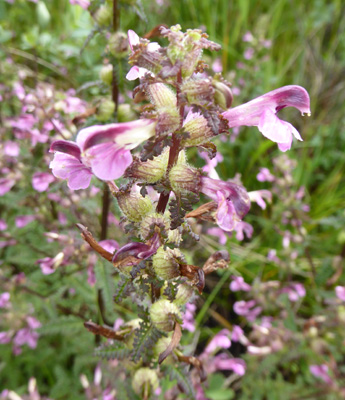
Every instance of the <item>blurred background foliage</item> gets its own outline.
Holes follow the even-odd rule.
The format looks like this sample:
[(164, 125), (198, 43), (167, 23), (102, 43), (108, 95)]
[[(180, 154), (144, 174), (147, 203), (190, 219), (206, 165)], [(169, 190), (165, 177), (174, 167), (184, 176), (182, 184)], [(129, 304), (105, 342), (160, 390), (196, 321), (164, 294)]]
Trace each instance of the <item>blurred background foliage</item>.
[[(223, 45), (220, 54), (224, 74), (234, 87), (241, 89), (234, 98), (235, 106), (283, 85), (295, 84), (305, 87), (310, 93), (312, 116), (303, 118), (292, 108), (279, 112), (282, 118), (291, 122), (300, 131), (304, 142), (294, 142), (288, 157), (297, 161), (293, 169), (293, 191), (305, 186), (305, 202), (311, 206), (307, 218), (303, 220), (303, 241), (296, 246), (298, 255), (292, 275), (306, 286), (307, 296), (300, 308), (290, 309), (290, 329), (302, 333), (306, 319), (326, 311), (324, 300), (331, 296), (327, 282), (341, 264), (341, 271), (336, 284), (345, 284), (344, 260), (345, 252), (345, 112), (345, 3), (341, 0), (315, 0), (307, 2), (292, 0), (248, 0), (234, 1), (224, 0), (144, 1), (129, 0), (120, 2), (121, 30), (133, 29), (141, 36), (160, 24), (180, 24), (183, 29), (200, 28), (206, 31), (212, 40)], [(35, 263), (38, 257), (35, 247), (47, 254), (55, 255), (58, 248), (55, 243), (43, 243), (41, 237), (48, 228), (36, 221), (25, 231), (12, 231), (13, 236), (23, 239), (22, 247), (1, 253), (5, 262), (20, 266), (34, 284), (23, 296), (41, 316), (39, 347), (35, 351), (28, 349), (19, 357), (12, 356), (12, 348), (1, 345), (0, 378), (0, 387), (24, 391), (30, 376), (38, 378), (40, 391), (56, 399), (85, 398), (78, 380), (82, 372), (91, 378), (97, 359), (93, 358), (94, 338), (80, 326), (80, 316), (91, 318), (99, 312), (95, 300), (96, 290), (91, 291), (85, 284), (85, 276), (72, 274), (78, 265), (70, 264), (60, 273), (63, 285), (55, 275), (43, 276)], [(75, 89), (78, 96), (91, 103), (109, 93), (99, 81), (99, 72), (106, 54), (107, 37), (96, 25), (89, 12), (64, 0), (41, 0), (36, 3), (26, 0), (14, 0), (13, 4), (0, 0), (0, 79), (2, 83), (15, 82), (18, 70), (26, 70), (26, 85), (33, 88), (40, 82), (50, 83), (58, 90)], [(200, 301), (196, 318), (201, 343), (206, 343), (220, 325), (229, 329), (238, 318), (228, 307), (238, 297), (227, 288), (230, 274), (240, 274), (248, 281), (291, 280), (291, 271), (267, 260), (266, 256), (271, 248), (283, 253), (282, 235), (276, 231), (287, 203), (275, 195), (272, 206), (263, 211), (254, 205), (246, 220), (254, 226), (253, 238), (239, 244), (234, 237), (226, 242), (232, 257), (231, 269), (208, 279), (205, 293)], [(338, 395), (313, 392), (315, 379), (308, 373), (308, 364), (322, 362), (315, 358), (323, 352), (312, 346), (306, 336), (295, 348), (286, 348), (263, 359), (246, 356), (248, 370), (242, 381), (234, 389), (240, 399), (336, 399)], [(236, 140), (216, 143), (225, 160), (216, 168), (223, 180), (239, 173), (247, 190), (270, 189), (266, 183), (257, 182), (256, 177), (261, 167), (273, 169), (273, 160), (279, 153), (274, 143), (264, 140), (256, 128), (242, 128)], [(21, 210), (18, 206), (26, 198), (39, 202), (38, 194), (22, 185), (21, 189), (0, 200), (0, 207), (10, 222), (18, 215), (27, 213), (31, 206), (27, 202)], [(209, 253), (219, 248), (218, 242), (210, 236), (189, 249), (195, 264), (202, 263)], [(93, 214), (98, 207), (85, 197), (78, 207), (90, 227), (99, 230), (99, 223)], [(99, 287), (109, 294), (106, 301), (111, 303), (113, 288), (108, 288), (111, 269), (99, 262), (96, 272)], [(234, 391), (220, 393), (216, 388), (224, 384), (224, 377), (215, 375), (210, 383), (209, 398), (217, 400), (234, 398)], [(339, 375), (344, 374), (344, 351), (339, 351), (345, 337), (338, 332), (330, 351), (341, 367)], [(33, 170), (46, 149), (42, 146), (36, 153), (26, 155), (28, 169)], [(120, 85), (124, 92), (131, 86), (123, 80), (129, 67), (120, 61), (117, 66)], [(108, 320), (128, 314), (128, 308), (117, 305), (110, 307)], [(252, 32), (254, 53), (250, 59), (244, 55), (249, 45), (242, 38), (248, 31)], [(15, 112), (15, 106), (2, 103), (1, 110), (7, 116)], [(121, 234), (112, 226), (109, 236), (121, 242)], [(71, 210), (67, 210), (70, 226), (79, 221)], [(196, 152), (190, 151), (191, 160), (203, 165)], [(78, 293), (72, 299), (66, 294), (72, 286)], [(102, 2), (94, 1), (90, 8), (92, 14)], [(73, 309), (75, 315), (62, 315), (67, 308)], [(260, 40), (271, 41), (271, 46), (260, 46)], [(234, 353), (241, 356), (243, 349), (239, 346)], [(8, 64), (9, 57), (16, 65)]]

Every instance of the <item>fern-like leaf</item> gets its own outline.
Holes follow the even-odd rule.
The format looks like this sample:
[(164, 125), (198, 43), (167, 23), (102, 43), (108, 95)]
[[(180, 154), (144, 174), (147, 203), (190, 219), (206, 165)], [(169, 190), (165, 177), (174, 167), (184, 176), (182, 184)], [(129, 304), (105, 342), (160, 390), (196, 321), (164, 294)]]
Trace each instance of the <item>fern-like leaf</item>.
[(153, 348), (160, 337), (162, 337), (162, 333), (153, 326), (153, 325), (146, 321), (140, 323), (140, 328), (136, 330), (134, 339), (132, 357), (133, 362), (138, 362), (141, 358), (145, 364), (152, 360)]
[(189, 374), (188, 373), (187, 374), (185, 369), (181, 369), (181, 368), (170, 365), (169, 367), (168, 365), (167, 371), (169, 375), (171, 380), (177, 380), (179, 386), (181, 391), (185, 394), (189, 400), (196, 400), (194, 388), (189, 378)]
[(95, 349), (95, 355), (108, 360), (112, 360), (116, 359), (118, 360), (122, 360), (129, 357), (131, 350), (126, 347), (123, 343), (115, 342), (113, 343), (106, 343)]

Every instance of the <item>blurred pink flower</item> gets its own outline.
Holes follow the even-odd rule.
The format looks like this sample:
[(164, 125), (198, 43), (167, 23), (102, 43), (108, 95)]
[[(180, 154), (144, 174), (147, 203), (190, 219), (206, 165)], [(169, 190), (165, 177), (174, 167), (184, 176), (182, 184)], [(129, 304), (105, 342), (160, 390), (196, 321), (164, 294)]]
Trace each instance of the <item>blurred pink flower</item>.
[(262, 209), (266, 209), (266, 205), (265, 200), (270, 203), (271, 203), (272, 199), (272, 193), (268, 190), (260, 190), (256, 191), (248, 192), (249, 197), (251, 202), (253, 201), (257, 203)]
[(328, 373), (328, 367), (326, 364), (322, 364), (320, 365), (310, 365), (310, 368), (309, 366), (310, 371), (315, 377), (319, 378), (325, 382), (325, 383), (330, 384), (332, 383), (332, 380)]
[(2, 196), (7, 193), (7, 192), (11, 190), (11, 189), (14, 185), (16, 183), (15, 180), (6, 178), (0, 178), (0, 196)]
[(90, 3), (90, 1), (88, 0), (69, 0), (70, 2), (70, 4), (74, 5), (78, 5), (82, 7), (83, 9), (87, 9), (89, 7)]
[(264, 181), (272, 182), (276, 179), (275, 178), (270, 172), (268, 168), (260, 168), (260, 172), (257, 175), (257, 180), (261, 182), (266, 182)]
[(206, 348), (205, 349), (203, 354), (211, 354), (219, 350), (220, 349), (226, 349), (230, 347), (231, 346), (231, 342), (229, 338), (230, 334), (230, 333), (227, 329), (223, 329), (214, 336), (208, 344)]
[(227, 355), (228, 354), (223, 353), (218, 355), (210, 362), (213, 364), (213, 368), (216, 370), (229, 370), (240, 376), (244, 376), (246, 369), (246, 364), (244, 360), (237, 358), (232, 358)]
[(301, 136), (295, 128), (289, 123), (279, 119), (276, 115), (280, 110), (286, 107), (294, 107), (300, 111), (302, 115), (305, 113), (310, 114), (310, 101), (308, 93), (304, 88), (295, 85), (285, 86), (267, 93), (257, 98), (239, 106), (226, 111), (222, 114), (228, 121), (231, 128), (238, 126), (257, 126), (262, 134), (267, 138), (277, 143), (280, 150), (285, 151), (290, 150), (293, 136), (295, 136), (298, 140), (302, 140)]
[(195, 330), (195, 323), (194, 316), (196, 309), (196, 308), (195, 304), (191, 303), (187, 303), (186, 306), (186, 310), (184, 314), (183, 315), (183, 320), (182, 329), (185, 329), (191, 332), (194, 332)]
[(4, 144), (4, 153), (8, 156), (12, 157), (16, 157), (19, 155), (20, 149), (19, 144), (13, 141), (6, 141)]
[(0, 231), (3, 231), (7, 229), (7, 224), (5, 220), (1, 219), (0, 220)]
[(245, 291), (247, 292), (251, 290), (251, 286), (245, 282), (244, 281), (243, 277), (239, 276), (232, 276), (232, 281), (230, 284), (230, 290), (234, 292), (241, 291)]
[(22, 215), (15, 218), (15, 224), (17, 228), (22, 228), (24, 227), (35, 220), (36, 219), (35, 215)]
[(216, 220), (219, 227), (226, 231), (230, 231), (233, 230), (237, 222), (241, 220), (248, 212), (250, 208), (250, 203), (248, 195), (244, 187), (231, 182), (225, 182), (221, 180), (208, 178), (203, 176), (201, 179), (201, 187), (200, 191), (212, 199), (217, 202), (218, 207), (216, 213)]
[(11, 303), (10, 302), (10, 293), (8, 292), (3, 292), (0, 296), (0, 308), (4, 308), (8, 307)]
[(335, 290), (336, 295), (340, 300), (345, 301), (345, 286), (337, 286), (336, 285)]
[(246, 301), (242, 300), (242, 301), (235, 302), (233, 306), (234, 312), (239, 315), (246, 317), (248, 321), (254, 321), (259, 314), (261, 313), (262, 309), (262, 308), (258, 306), (256, 308), (256, 304), (255, 300)]
[(50, 184), (51, 183), (55, 180), (51, 173), (45, 172), (37, 172), (33, 175), (32, 180), (32, 185), (35, 190), (39, 192), (43, 192), (47, 190)]
[(255, 50), (252, 48), (250, 47), (246, 49), (244, 53), (244, 57), (247, 61), (248, 60), (252, 59), (255, 53)]

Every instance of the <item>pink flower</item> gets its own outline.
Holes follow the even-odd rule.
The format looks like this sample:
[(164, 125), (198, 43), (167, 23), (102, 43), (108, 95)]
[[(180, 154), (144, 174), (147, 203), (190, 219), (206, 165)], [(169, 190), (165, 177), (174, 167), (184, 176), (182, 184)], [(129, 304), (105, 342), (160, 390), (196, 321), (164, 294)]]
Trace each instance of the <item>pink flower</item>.
[(79, 132), (75, 143), (66, 141), (57, 141), (52, 144), (50, 151), (56, 152), (53, 160), (50, 165), (55, 176), (68, 180), (68, 186), (74, 190), (88, 187), (91, 179), (92, 173), (101, 180), (111, 180), (120, 178), (129, 165), (132, 163), (132, 156), (130, 151), (155, 134), (155, 122), (147, 119), (142, 119), (125, 123), (117, 123), (113, 124), (92, 126), (84, 129)]
[(231, 346), (231, 342), (229, 338), (230, 334), (230, 333), (227, 329), (223, 329), (215, 335), (212, 339), (208, 344), (204, 352), (204, 353), (209, 354), (213, 353), (217, 351), (222, 348), (222, 349), (226, 349), (230, 347)]
[(11, 303), (10, 302), (10, 294), (9, 292), (5, 292), (0, 295), (0, 308), (4, 308), (8, 307)]
[(266, 205), (265, 200), (270, 203), (271, 203), (272, 199), (272, 193), (268, 190), (260, 190), (256, 191), (248, 192), (249, 197), (251, 202), (254, 201), (263, 209), (266, 209)]
[(292, 85), (290, 86), (285, 86), (265, 94), (249, 102), (224, 112), (223, 115), (228, 121), (231, 128), (238, 126), (257, 126), (262, 134), (269, 139), (277, 143), (280, 150), (285, 151), (290, 150), (293, 136), (295, 136), (298, 140), (302, 140), (301, 136), (295, 128), (289, 123), (279, 119), (276, 115), (280, 110), (286, 107), (295, 107), (302, 113), (310, 114), (310, 101), (309, 96), (306, 90), (299, 86)]
[(59, 140), (52, 143), (50, 150), (51, 152), (55, 152), (53, 161), (51, 161), (50, 166), (55, 177), (63, 179), (67, 179), (68, 187), (73, 190), (85, 189), (89, 186), (92, 176), (91, 168), (83, 163), (81, 156), (81, 151), (78, 145), (72, 142)]
[(58, 267), (62, 264), (64, 257), (64, 253), (60, 251), (54, 258), (46, 257), (42, 259), (38, 259), (36, 263), (40, 266), (41, 270), (44, 275), (49, 275), (55, 272)]
[(9, 332), (2, 331), (1, 333), (0, 331), (0, 344), (8, 344), (11, 340), (11, 336)]
[(244, 236), (246, 235), (246, 236), (249, 240), (252, 236), (253, 232), (253, 228), (250, 224), (243, 221), (239, 221), (235, 226), (234, 230), (236, 231), (236, 239), (240, 241), (244, 240)]
[(230, 231), (234, 229), (237, 223), (246, 215), (250, 208), (250, 201), (247, 192), (243, 187), (231, 182), (226, 182), (206, 177), (201, 177), (201, 192), (208, 196), (213, 200), (217, 202), (218, 206), (216, 213), (216, 220), (219, 227), (226, 231)]
[(257, 175), (257, 180), (261, 182), (266, 182), (264, 181), (272, 182), (276, 179), (275, 178), (270, 172), (268, 168), (260, 168), (260, 172)]
[(87, 9), (89, 7), (90, 3), (90, 1), (88, 0), (69, 0), (70, 2), (70, 4), (74, 5), (78, 5), (82, 7), (83, 9)]
[(228, 236), (227, 235), (224, 230), (218, 227), (212, 227), (214, 228), (209, 228), (207, 231), (208, 234), (218, 237), (219, 243), (220, 244), (223, 246), (226, 244)]
[[(129, 70), (129, 71), (126, 76), (126, 79), (131, 81), (140, 78), (144, 77), (144, 75), (148, 73), (153, 77), (153, 73), (147, 69), (142, 67), (134, 66)], [(128, 30), (128, 41), (131, 50), (133, 54), (135, 51), (136, 46), (139, 46), (140, 42), (140, 37), (132, 30)], [(154, 42), (150, 43), (148, 43), (147, 47), (147, 51), (150, 52), (154, 52), (159, 50), (160, 46), (158, 43)]]
[(39, 192), (43, 192), (47, 190), (50, 184), (54, 181), (54, 177), (49, 173), (45, 172), (37, 172), (33, 175), (32, 180), (32, 185), (35, 190)]
[(290, 301), (295, 302), (299, 300), (301, 298), (305, 297), (306, 293), (306, 291), (304, 287), (301, 283), (294, 283), (296, 284), (291, 284), (291, 285), (281, 290), (281, 293), (287, 293)]
[(336, 285), (335, 290), (336, 295), (340, 300), (345, 301), (345, 287), (343, 286), (337, 286)]
[(322, 364), (320, 365), (310, 365), (310, 368), (309, 366), (310, 371), (315, 377), (319, 378), (325, 382), (325, 383), (330, 384), (332, 383), (332, 380), (328, 373), (328, 367), (326, 364)]
[(255, 308), (256, 304), (255, 300), (246, 301), (242, 300), (242, 301), (235, 302), (233, 308), (236, 314), (246, 317), (249, 321), (254, 321), (259, 314), (261, 313), (262, 309), (261, 307), (256, 307)]
[(36, 217), (33, 215), (23, 215), (15, 218), (15, 224), (17, 228), (22, 228), (24, 227), (33, 221), (34, 221)]
[(5, 220), (1, 219), (0, 220), (0, 231), (3, 231), (7, 229), (7, 224)]
[(0, 196), (2, 196), (7, 193), (7, 192), (11, 190), (11, 189), (14, 185), (15, 184), (15, 180), (6, 178), (1, 178), (0, 181)]
[(17, 157), (19, 154), (20, 150), (19, 146), (16, 142), (10, 141), (6, 141), (4, 144), (4, 153), (8, 156), (13, 157)]
[(245, 374), (246, 368), (246, 364), (244, 360), (237, 358), (230, 358), (227, 354), (223, 353), (218, 355), (217, 355), (212, 362), (213, 365), (214, 363), (214, 368), (217, 370), (229, 370), (233, 371), (236, 375), (242, 376)]
[(247, 292), (251, 290), (251, 286), (245, 282), (244, 281), (243, 277), (239, 276), (233, 276), (232, 279), (233, 279), (231, 283), (230, 284), (230, 290), (234, 292), (239, 291), (245, 291)]
[(194, 315), (196, 310), (196, 308), (195, 304), (191, 303), (187, 303), (186, 306), (186, 310), (183, 316), (183, 320), (182, 329), (185, 329), (189, 331), (190, 332), (194, 332), (196, 328), (195, 325)]

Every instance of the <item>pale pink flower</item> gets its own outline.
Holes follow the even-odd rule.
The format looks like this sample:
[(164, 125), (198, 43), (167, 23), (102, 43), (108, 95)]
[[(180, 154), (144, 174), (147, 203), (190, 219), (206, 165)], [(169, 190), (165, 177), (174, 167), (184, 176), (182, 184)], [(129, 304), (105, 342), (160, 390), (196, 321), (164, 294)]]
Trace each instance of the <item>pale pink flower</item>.
[(251, 202), (256, 202), (262, 209), (266, 209), (266, 205), (265, 200), (270, 203), (271, 203), (272, 199), (272, 194), (270, 191), (266, 190), (260, 190), (256, 191), (248, 192), (249, 197)]
[(35, 190), (39, 192), (43, 192), (47, 190), (50, 184), (51, 183), (55, 180), (53, 176), (50, 173), (46, 172), (37, 172), (33, 175), (32, 180), (32, 185)]
[(17, 228), (22, 228), (24, 227), (35, 220), (36, 219), (35, 215), (23, 215), (15, 218), (15, 224)]
[(249, 31), (248, 31), (243, 35), (242, 40), (245, 42), (251, 42), (255, 39), (254, 38), (251, 32)]
[(1, 219), (0, 220), (0, 231), (3, 231), (7, 229), (7, 224), (5, 220)]
[(268, 168), (260, 168), (260, 172), (257, 175), (257, 180), (261, 182), (266, 182), (264, 181), (272, 182), (276, 179), (275, 178), (271, 173)]
[(10, 293), (8, 292), (3, 292), (0, 296), (0, 308), (5, 308), (9, 306), (10, 306)]
[(276, 115), (280, 110), (286, 107), (295, 107), (302, 113), (310, 114), (310, 100), (307, 92), (303, 87), (291, 85), (292, 86), (285, 86), (265, 94), (249, 102), (224, 112), (223, 115), (228, 121), (231, 128), (238, 126), (257, 126), (262, 134), (267, 138), (277, 143), (280, 151), (288, 151), (291, 147), (293, 135), (299, 140), (303, 140), (295, 128), (289, 123), (279, 119)]
[(310, 365), (309, 370), (310, 368), (310, 372), (316, 377), (319, 378), (325, 382), (325, 383), (330, 384), (332, 383), (332, 380), (328, 373), (328, 367), (326, 364), (322, 364), (320, 365)]
[(0, 196), (2, 196), (7, 193), (7, 192), (11, 190), (11, 189), (15, 184), (16, 183), (15, 180), (6, 178), (0, 178)]
[(4, 144), (4, 153), (8, 156), (12, 157), (16, 157), (19, 155), (20, 149), (19, 145), (16, 142), (12, 141), (6, 141)]
[(234, 303), (233, 308), (236, 314), (246, 317), (248, 321), (254, 321), (259, 314), (261, 313), (262, 309), (262, 308), (258, 306), (256, 308), (256, 304), (255, 300), (246, 301), (242, 300)]
[(336, 295), (340, 300), (345, 301), (345, 286), (337, 286), (336, 285), (335, 290)]
[(214, 228), (209, 228), (207, 231), (208, 234), (218, 237), (219, 243), (220, 244), (223, 246), (226, 244), (228, 236), (224, 230), (218, 227), (212, 227)]
[(230, 290), (234, 292), (241, 291), (245, 291), (247, 292), (251, 290), (251, 286), (244, 281), (243, 277), (239, 276), (232, 276), (232, 281), (230, 284)]
[(191, 332), (194, 332), (196, 328), (195, 325), (194, 315), (196, 310), (196, 308), (195, 304), (191, 303), (187, 303), (186, 306), (186, 310), (184, 314), (183, 315), (183, 320), (182, 329), (185, 329)]
[(55, 152), (54, 160), (50, 163), (54, 176), (68, 180), (68, 186), (74, 190), (88, 187), (91, 179), (92, 173), (101, 180), (111, 180), (120, 178), (129, 165), (132, 163), (132, 156), (130, 151), (155, 134), (155, 124), (154, 120), (142, 119), (136, 121), (92, 126), (84, 129), (79, 132), (75, 143), (66, 141), (57, 141), (52, 144), (50, 151)]
[(90, 3), (90, 1), (88, 0), (69, 0), (70, 2), (70, 4), (74, 5), (78, 5), (82, 7), (83, 9), (87, 9), (89, 7)]
[[(144, 77), (144, 75), (148, 73), (152, 76), (155, 76), (152, 72), (145, 68), (136, 66), (133, 66), (129, 71), (126, 76), (126, 79), (131, 81), (140, 78)], [(132, 30), (128, 30), (128, 40), (131, 51), (134, 53), (135, 49), (140, 43), (140, 37)], [(147, 45), (147, 51), (150, 52), (154, 52), (159, 50), (160, 46), (157, 42), (152, 42)]]
[(250, 47), (246, 49), (244, 53), (244, 57), (247, 61), (248, 60), (252, 59), (255, 53), (255, 50), (252, 48)]
[(227, 329), (223, 329), (215, 335), (212, 339), (208, 344), (204, 351), (204, 354), (211, 354), (219, 350), (220, 349), (226, 349), (230, 347), (231, 346), (231, 342), (229, 338), (230, 334), (230, 333)]
[(249, 240), (252, 236), (253, 232), (253, 226), (248, 223), (243, 221), (239, 221), (235, 226), (234, 230), (236, 231), (236, 239), (240, 241), (244, 240), (245, 235)]
[(229, 182), (213, 179), (206, 177), (201, 177), (201, 187), (200, 191), (218, 203), (218, 207), (216, 213), (216, 220), (219, 227), (226, 231), (232, 231), (238, 221), (240, 221), (248, 212), (250, 208), (250, 201), (247, 192), (242, 186)]
[(229, 370), (240, 376), (244, 376), (246, 369), (246, 364), (244, 360), (237, 358), (232, 358), (227, 355), (228, 354), (223, 353), (218, 355), (212, 360), (213, 367), (216, 370)]

